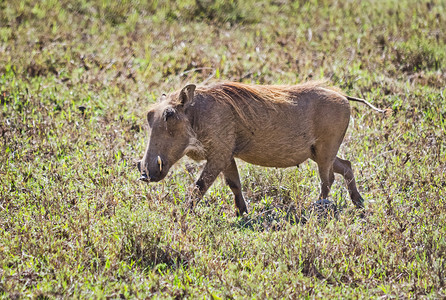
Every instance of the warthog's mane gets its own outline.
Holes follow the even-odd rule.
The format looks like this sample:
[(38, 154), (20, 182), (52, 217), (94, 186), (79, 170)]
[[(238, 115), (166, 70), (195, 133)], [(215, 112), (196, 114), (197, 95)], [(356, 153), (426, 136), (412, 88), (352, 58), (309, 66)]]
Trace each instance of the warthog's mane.
[(248, 124), (249, 116), (255, 116), (255, 106), (259, 104), (271, 109), (276, 109), (278, 104), (287, 104), (292, 105), (296, 100), (299, 94), (303, 94), (311, 91), (317, 88), (323, 88), (332, 90), (342, 94), (341, 90), (328, 86), (325, 81), (311, 81), (297, 85), (251, 85), (233, 82), (220, 83), (205, 87), (197, 86), (195, 93), (204, 97), (212, 101), (212, 100), (230, 105), (244, 122)]

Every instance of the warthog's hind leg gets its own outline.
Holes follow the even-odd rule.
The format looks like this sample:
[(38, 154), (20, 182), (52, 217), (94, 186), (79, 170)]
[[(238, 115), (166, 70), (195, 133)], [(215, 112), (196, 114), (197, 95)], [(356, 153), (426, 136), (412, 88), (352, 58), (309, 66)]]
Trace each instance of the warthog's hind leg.
[(237, 214), (237, 216), (242, 216), (244, 212), (248, 213), (247, 209), (246, 204), (243, 197), (241, 189), (241, 184), (235, 160), (233, 159), (232, 158), (230, 166), (224, 171), (223, 172), (225, 179), (226, 182), (230, 188), (234, 195), (235, 199), (235, 203)]
[(320, 175), (321, 183), (321, 193), (319, 197), (321, 199), (327, 199), (332, 185), (334, 181), (333, 167), (331, 164), (325, 163), (318, 163), (319, 175)]
[(333, 171), (336, 173), (341, 174), (344, 178), (347, 184), (349, 193), (353, 203), (354, 203), (357, 208), (364, 208), (364, 201), (359, 192), (357, 188), (353, 172), (350, 161), (346, 160), (336, 157), (336, 158), (333, 164)]

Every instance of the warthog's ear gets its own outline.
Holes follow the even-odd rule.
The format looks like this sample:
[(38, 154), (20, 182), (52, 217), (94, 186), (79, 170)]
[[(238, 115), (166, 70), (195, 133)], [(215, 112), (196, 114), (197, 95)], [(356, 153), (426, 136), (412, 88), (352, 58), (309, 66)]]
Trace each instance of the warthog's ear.
[(192, 105), (193, 103), (194, 92), (196, 88), (196, 85), (192, 84), (188, 84), (182, 89), (180, 93), (179, 100), (182, 106), (185, 107)]

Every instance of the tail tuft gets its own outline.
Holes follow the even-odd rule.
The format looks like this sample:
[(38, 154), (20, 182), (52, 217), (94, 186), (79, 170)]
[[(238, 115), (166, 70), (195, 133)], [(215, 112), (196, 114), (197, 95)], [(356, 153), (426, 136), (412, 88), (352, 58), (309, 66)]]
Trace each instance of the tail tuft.
[(385, 118), (386, 117), (390, 117), (393, 113), (394, 112), (393, 109), (389, 108), (386, 108), (384, 111)]

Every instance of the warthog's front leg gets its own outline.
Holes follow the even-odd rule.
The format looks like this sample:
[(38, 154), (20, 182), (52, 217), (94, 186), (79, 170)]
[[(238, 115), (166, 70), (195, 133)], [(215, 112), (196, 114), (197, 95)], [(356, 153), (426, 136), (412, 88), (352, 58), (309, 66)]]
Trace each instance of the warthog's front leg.
[(227, 164), (222, 165), (221, 163), (216, 163), (208, 160), (198, 180), (196, 181), (194, 189), (189, 200), (190, 208), (193, 208), (196, 202), (200, 201), (206, 192), (215, 180), (220, 173), (224, 170)]
[(227, 183), (234, 195), (237, 216), (242, 216), (244, 212), (248, 213), (245, 201), (242, 194), (241, 187), (240, 179), (235, 160), (233, 158), (229, 167), (224, 170), (223, 173), (224, 174), (226, 183)]

